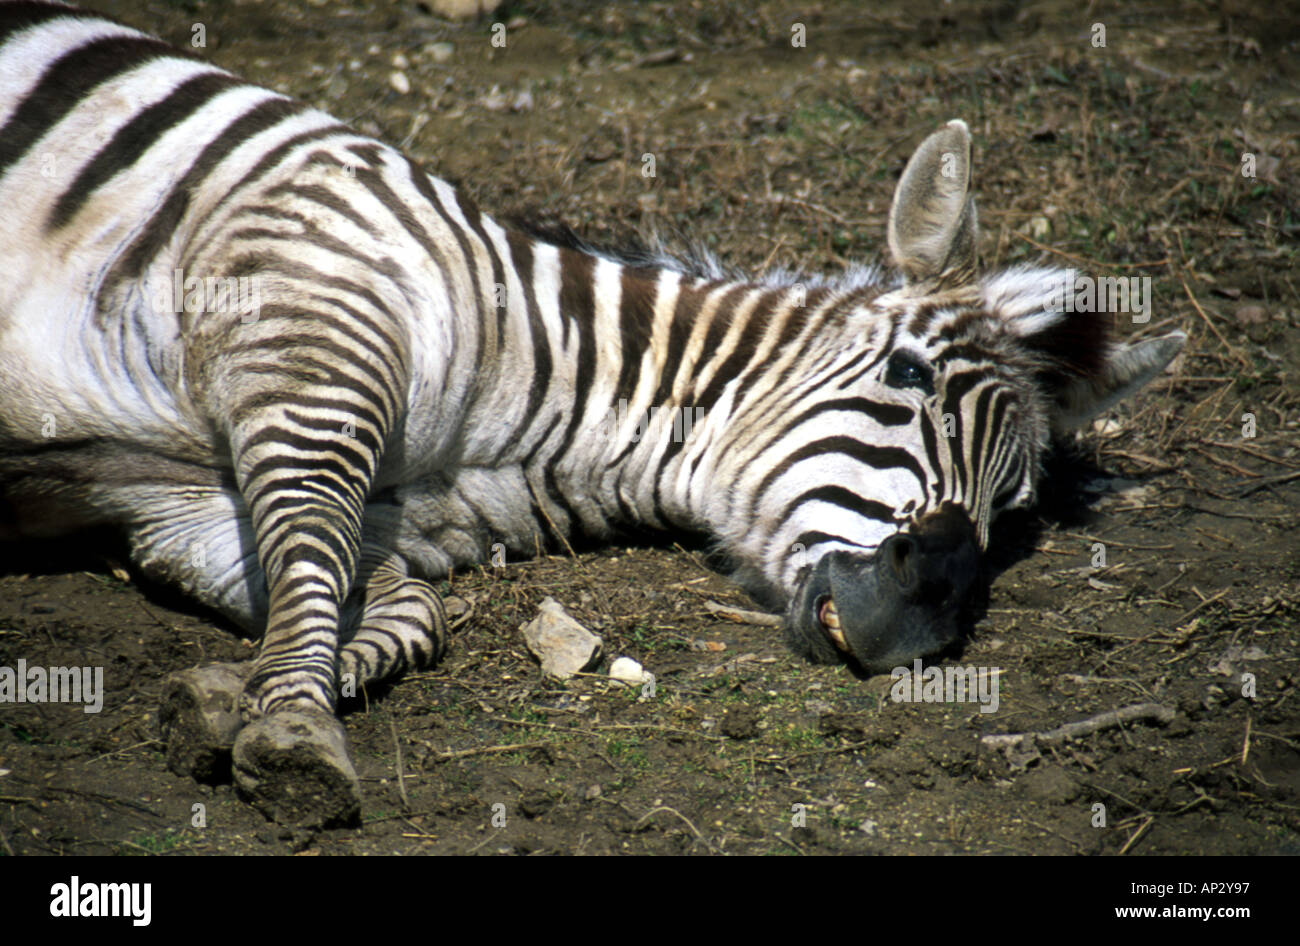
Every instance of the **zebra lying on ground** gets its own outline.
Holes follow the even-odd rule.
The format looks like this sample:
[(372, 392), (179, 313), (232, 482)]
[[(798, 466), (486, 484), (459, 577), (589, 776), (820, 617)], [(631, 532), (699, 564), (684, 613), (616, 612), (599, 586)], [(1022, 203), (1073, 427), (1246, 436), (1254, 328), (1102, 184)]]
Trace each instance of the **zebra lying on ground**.
[[(993, 516), (1031, 502), (1048, 438), (1134, 392), (1167, 365), (1184, 341), (1178, 332), (1125, 346), (1107, 341), (1107, 317), (1048, 305), (1061, 273), (1033, 268), (980, 275), (967, 126), (954, 120), (921, 143), (898, 183), (886, 234), (900, 277), (856, 269), (837, 279), (741, 279), (658, 260), (624, 260), (503, 227), (396, 151), (288, 98), (251, 85), (107, 19), (48, 3), (0, 3), (0, 379), (0, 533), (12, 539), (114, 522), (126, 530), (137, 566), (264, 635), (256, 661), (178, 677), (165, 714), (171, 759), (198, 770), (206, 747), (231, 747), (236, 783), (267, 814), (289, 822), (322, 822), (355, 816), (360, 791), (334, 711), (340, 680), (371, 683), (435, 662), (446, 647), (444, 609), (429, 580), (484, 557), (493, 542), (522, 554), (574, 534), (608, 536), (624, 524), (711, 534), (740, 566), (737, 577), (757, 598), (784, 609), (788, 642), (799, 655), (875, 671), (942, 650), (958, 636)], [(651, 408), (695, 423), (637, 426)]]

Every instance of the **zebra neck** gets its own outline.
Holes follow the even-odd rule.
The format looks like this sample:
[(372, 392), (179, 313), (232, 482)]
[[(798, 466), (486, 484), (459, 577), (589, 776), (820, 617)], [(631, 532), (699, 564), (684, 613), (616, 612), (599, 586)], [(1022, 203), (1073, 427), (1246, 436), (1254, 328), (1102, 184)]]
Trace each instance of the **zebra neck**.
[[(736, 468), (725, 454), (735, 440), (735, 415), (760, 397), (760, 372), (779, 371), (837, 292), (694, 277), (666, 267), (630, 265), (578, 250), (553, 246), (509, 233), (506, 239), (521, 292), (505, 284), (509, 326), (497, 336), (500, 367), (531, 359), (533, 368), (525, 397), (518, 375), (502, 369), (491, 386), (494, 416), (511, 419), (504, 426), (546, 518), (592, 534), (607, 534), (616, 525), (692, 529), (721, 536), (729, 522)], [(512, 351), (511, 338), (527, 341)]]

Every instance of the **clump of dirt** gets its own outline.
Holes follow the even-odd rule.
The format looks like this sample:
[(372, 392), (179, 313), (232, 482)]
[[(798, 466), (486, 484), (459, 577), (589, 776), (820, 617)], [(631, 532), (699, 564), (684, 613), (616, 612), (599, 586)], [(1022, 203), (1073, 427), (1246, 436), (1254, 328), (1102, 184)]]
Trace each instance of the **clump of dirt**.
[[(830, 0), (796, 21), (781, 3), (513, 3), (483, 23), (450, 25), (416, 4), (254, 4), (94, 5), (189, 47), (196, 21), (207, 27), (204, 55), (256, 81), (299, 96), (397, 145), (466, 188), (488, 213), (528, 212), (563, 219), (597, 240), (649, 229), (689, 234), (737, 265), (832, 269), (880, 254), (893, 181), (920, 136), (954, 116), (971, 124), (986, 263), (995, 266), (1045, 259), (1098, 274), (1152, 277), (1151, 321), (1117, 326), (1124, 336), (1181, 327), (1192, 336), (1174, 371), (1080, 440), (1063, 473), (1049, 473), (1042, 509), (998, 529), (996, 578), (984, 616), (955, 664), (998, 669), (998, 711), (967, 702), (895, 702), (893, 680), (796, 662), (771, 628), (729, 621), (708, 603), (752, 607), (692, 549), (671, 544), (551, 556), (456, 576), (442, 588), (474, 603), (445, 663), (349, 706), (345, 720), (365, 798), (360, 828), (313, 832), (277, 827), (234, 798), (230, 785), (202, 786), (168, 772), (155, 715), (165, 674), (201, 662), (248, 659), (251, 643), (165, 590), (140, 585), (114, 541), (6, 549), (0, 580), (0, 665), (103, 666), (104, 708), (23, 703), (0, 708), (0, 845), (6, 853), (505, 852), (1251, 853), (1300, 851), (1300, 708), (1297, 704), (1300, 480), (1296, 262), (1297, 23), (1295, 15), (1248, 2), (1221, 16), (1193, 8), (1094, 16), (1108, 27), (1103, 47), (1063, 2), (1024, 6), (960, 0), (919, 21), (908, 4)], [(632, 656), (656, 675), (652, 690), (613, 683), (599, 671), (561, 683), (543, 679), (517, 631), (548, 594), (604, 639), (607, 657)], [(1045, 732), (1140, 703), (1173, 710), (1172, 722), (1130, 721), (1017, 753), (991, 746), (986, 735)]]

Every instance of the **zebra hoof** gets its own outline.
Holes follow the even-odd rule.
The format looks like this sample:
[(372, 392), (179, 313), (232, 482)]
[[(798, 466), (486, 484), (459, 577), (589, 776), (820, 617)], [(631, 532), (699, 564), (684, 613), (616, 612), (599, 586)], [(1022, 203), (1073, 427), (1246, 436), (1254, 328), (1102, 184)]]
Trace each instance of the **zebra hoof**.
[(216, 663), (170, 674), (164, 682), (159, 712), (160, 727), (166, 746), (167, 767), (174, 773), (207, 783), (230, 780), (232, 749), (243, 723), (239, 711), (240, 696), (250, 664)]
[(312, 828), (356, 822), (360, 811), (360, 784), (349, 757), (344, 727), (336, 717), (319, 711), (282, 710), (248, 723), (239, 733), (233, 749), (234, 778), (241, 795), (268, 818), (282, 825)]

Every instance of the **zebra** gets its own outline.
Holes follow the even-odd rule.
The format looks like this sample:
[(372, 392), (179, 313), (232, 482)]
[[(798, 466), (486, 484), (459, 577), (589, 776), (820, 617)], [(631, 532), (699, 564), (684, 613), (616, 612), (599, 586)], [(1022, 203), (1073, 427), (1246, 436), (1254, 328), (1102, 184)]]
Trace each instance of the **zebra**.
[[(1047, 299), (1062, 271), (1027, 265), (987, 274), (979, 267), (969, 128), (954, 119), (922, 140), (898, 180), (885, 231), (895, 270), (855, 266), (836, 276), (734, 274), (713, 260), (617, 254), (496, 220), (401, 153), (300, 102), (254, 85), (115, 21), (54, 2), (0, 2), (0, 407), (0, 539), (58, 535), (105, 523), (124, 530), (135, 565), (262, 636), (255, 660), (188, 671), (172, 679), (162, 715), (170, 759), (192, 772), (224, 764), (243, 796), (274, 820), (305, 824), (354, 820), (361, 794), (336, 711), (341, 686), (391, 680), (436, 662), (447, 647), (447, 614), (431, 582), (483, 558), (495, 542), (519, 556), (582, 535), (601, 540), (629, 527), (708, 535), (735, 561), (739, 585), (783, 616), (785, 639), (796, 655), (869, 673), (946, 650), (960, 635), (996, 514), (1032, 503), (1049, 442), (1146, 385), (1182, 348), (1181, 331), (1126, 344), (1111, 340), (1105, 314), (1068, 311)], [(699, 419), (692, 425), (637, 423), (652, 409)]]

